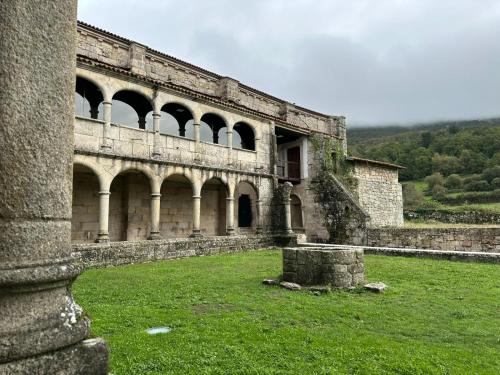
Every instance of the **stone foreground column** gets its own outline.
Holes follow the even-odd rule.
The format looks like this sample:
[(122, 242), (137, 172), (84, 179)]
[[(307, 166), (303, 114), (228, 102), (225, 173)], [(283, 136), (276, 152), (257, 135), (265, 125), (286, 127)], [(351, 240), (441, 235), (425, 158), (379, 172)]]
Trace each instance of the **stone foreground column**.
[(81, 267), (75, 264), (71, 255), (71, 210), (75, 69), (76, 19), (76, 0), (1, 0), (0, 5), (0, 260), (0, 374), (105, 374), (107, 370), (107, 348), (101, 339), (84, 340), (89, 334), (89, 322), (73, 299), (70, 290), (71, 283), (81, 271)]
[(109, 205), (110, 191), (99, 191), (99, 229), (98, 236), (96, 242), (100, 243), (104, 243), (109, 242), (109, 227), (108, 229), (109, 221)]

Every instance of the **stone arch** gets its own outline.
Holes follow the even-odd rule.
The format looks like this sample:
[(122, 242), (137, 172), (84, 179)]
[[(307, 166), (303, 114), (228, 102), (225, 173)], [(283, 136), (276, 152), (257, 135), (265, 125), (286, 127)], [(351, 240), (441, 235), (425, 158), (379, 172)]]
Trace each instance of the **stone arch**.
[(107, 184), (107, 178), (105, 177), (105, 173), (98, 164), (96, 164), (88, 160), (87, 160), (79, 155), (75, 155), (73, 163), (74, 166), (79, 165), (87, 168), (91, 170), (97, 177), (99, 182), (99, 186), (100, 190), (107, 190), (109, 186), (109, 184)]
[(258, 191), (254, 183), (247, 179), (239, 179), (239, 180), (235, 187), (234, 200), (235, 207), (234, 214), (234, 220), (238, 229), (238, 232), (243, 233), (241, 232), (255, 231), (257, 227), (258, 217), (257, 202), (259, 198)]
[[(200, 138), (202, 141), (209, 142), (216, 144), (223, 144), (227, 145), (227, 135), (228, 123), (224, 116), (218, 113), (214, 112), (207, 112), (201, 116), (200, 121)], [(226, 128), (226, 137), (219, 139), (221, 129)]]
[(102, 191), (102, 178), (99, 171), (90, 163), (75, 161), (73, 168), (72, 210), (71, 225), (71, 239), (75, 242), (94, 242), (97, 236), (99, 229), (99, 192)]
[(134, 171), (142, 173), (147, 177), (149, 182), (151, 191), (157, 190), (159, 186), (158, 177), (154, 171), (148, 166), (135, 162), (130, 163), (126, 162), (121, 164), (119, 168), (115, 169), (115, 173), (111, 176), (111, 183), (118, 175)]
[(75, 81), (75, 115), (78, 116), (99, 120), (103, 120), (103, 108), (104, 94), (102, 89), (93, 80), (77, 75)]
[(161, 196), (160, 211), (160, 233), (163, 238), (185, 238), (191, 235), (193, 228), (193, 197), (195, 189), (194, 183), (187, 173), (183, 173), (183, 171), (173, 171), (165, 176), (161, 184), (160, 192)]
[(150, 175), (147, 174), (147, 169), (143, 168), (124, 167), (114, 176), (110, 185), (109, 220), (109, 236), (111, 241), (133, 241), (147, 239), (149, 235), (151, 226), (150, 219), (150, 198), (153, 187)]
[(229, 193), (229, 186), (226, 179), (212, 174), (213, 176), (204, 180), (200, 190), (201, 200), (200, 218), (201, 226), (200, 224), (201, 233), (207, 235), (226, 235), (226, 206)]
[(176, 135), (188, 138), (194, 139), (194, 127), (195, 115), (192, 109), (184, 103), (177, 101), (169, 101), (161, 106), (160, 110), (162, 114), (160, 125), (160, 133), (165, 134)]
[(291, 222), (293, 230), (301, 230), (304, 228), (303, 215), (302, 201), (298, 195), (296, 194), (291, 194), (290, 197)]
[(254, 151), (256, 150), (256, 140), (255, 131), (253, 127), (246, 122), (240, 121), (233, 125), (233, 142), (232, 147), (237, 148)]
[(115, 92), (112, 97), (112, 111), (111, 118), (112, 122), (141, 129), (146, 129), (147, 125), (146, 117), (149, 112), (153, 111), (153, 102), (149, 97), (139, 90), (132, 88), (125, 88), (127, 89), (122, 89)]

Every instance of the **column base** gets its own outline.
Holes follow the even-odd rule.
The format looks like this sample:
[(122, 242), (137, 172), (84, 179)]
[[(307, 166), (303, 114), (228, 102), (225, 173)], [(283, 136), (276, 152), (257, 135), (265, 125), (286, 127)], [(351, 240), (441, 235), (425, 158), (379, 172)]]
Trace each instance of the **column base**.
[(160, 232), (151, 232), (147, 239), (150, 240), (161, 240), (162, 238), (162, 236), (158, 233)]
[(0, 364), (0, 374), (65, 374), (70, 375), (85, 374), (106, 375), (108, 370), (108, 350), (104, 341), (98, 337), (94, 339), (89, 339), (63, 349), (37, 356)]
[(234, 228), (228, 228), (226, 231), (226, 236), (235, 236), (236, 234), (236, 232)]
[(264, 231), (262, 227), (257, 227), (256, 230), (256, 234), (262, 234)]
[(203, 236), (200, 231), (201, 230), (193, 230), (192, 234), (188, 237), (193, 238), (198, 238)]
[(107, 234), (98, 234), (98, 236), (95, 241), (97, 243), (108, 243), (110, 242), (109, 235)]

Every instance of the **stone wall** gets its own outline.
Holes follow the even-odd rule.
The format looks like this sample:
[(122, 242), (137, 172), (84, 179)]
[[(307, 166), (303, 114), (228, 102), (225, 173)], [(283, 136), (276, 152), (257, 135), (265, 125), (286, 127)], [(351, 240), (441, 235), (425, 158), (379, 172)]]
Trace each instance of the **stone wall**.
[(236, 252), (273, 246), (279, 242), (279, 237), (264, 235), (240, 235), (238, 236), (208, 237), (151, 241), (121, 242), (112, 242), (105, 244), (73, 244), (73, 256), (84, 264), (86, 268), (95, 267), (102, 267), (145, 262), (178, 258), (184, 257)]
[(400, 227), (404, 225), (403, 212), (403, 207), (402, 188), (398, 181), (398, 171), (397, 169), (358, 162), (354, 162), (354, 177), (358, 180), (357, 193), (359, 203), (363, 209), (367, 212), (370, 217), (368, 225), (374, 227), (387, 226)]
[(368, 230), (367, 246), (402, 248), (443, 250), (478, 252), (500, 252), (500, 228), (420, 228), (416, 229), (408, 228), (395, 228), (379, 229), (373, 228)]

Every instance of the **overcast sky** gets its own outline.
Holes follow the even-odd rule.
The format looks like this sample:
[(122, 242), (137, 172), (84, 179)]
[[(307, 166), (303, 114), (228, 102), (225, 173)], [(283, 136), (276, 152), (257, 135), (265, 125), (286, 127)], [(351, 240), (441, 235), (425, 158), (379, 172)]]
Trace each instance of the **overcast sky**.
[(219, 0), (78, 0), (79, 19), (222, 75), (233, 77), (241, 82), (291, 102), (328, 114), (345, 115), (351, 125), (363, 125), (425, 122), (434, 120), (483, 118), (500, 116), (500, 0)]

